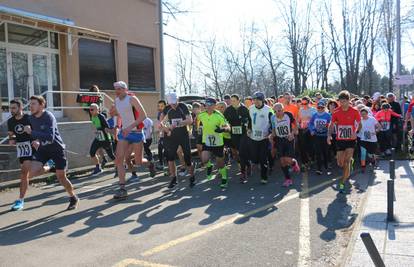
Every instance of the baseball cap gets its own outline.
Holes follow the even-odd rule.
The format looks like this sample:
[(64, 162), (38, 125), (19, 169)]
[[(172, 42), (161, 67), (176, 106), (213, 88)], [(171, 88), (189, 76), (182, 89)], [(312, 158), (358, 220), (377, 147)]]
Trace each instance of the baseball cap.
[(167, 99), (167, 103), (170, 104), (177, 104), (178, 100), (177, 94), (174, 92), (170, 93), (169, 93), (166, 98)]
[(325, 99), (322, 99), (317, 103), (317, 107), (325, 107), (326, 106), (326, 102)]
[(386, 98), (395, 97), (395, 94), (394, 94), (390, 92), (391, 93), (387, 93), (386, 97), (388, 97)]
[(218, 102), (213, 98), (209, 98), (211, 97), (207, 98), (205, 102), (207, 106), (212, 106), (216, 104)]
[(224, 95), (223, 99), (227, 100), (231, 98), (230, 95), (226, 94), (227, 95)]
[(119, 88), (126, 89), (128, 88), (126, 83), (123, 81), (116, 81), (118, 82), (114, 82), (113, 85), (114, 88)]
[(257, 99), (263, 101), (265, 100), (265, 95), (261, 92), (257, 91), (259, 92), (255, 92), (253, 95), (253, 99)]

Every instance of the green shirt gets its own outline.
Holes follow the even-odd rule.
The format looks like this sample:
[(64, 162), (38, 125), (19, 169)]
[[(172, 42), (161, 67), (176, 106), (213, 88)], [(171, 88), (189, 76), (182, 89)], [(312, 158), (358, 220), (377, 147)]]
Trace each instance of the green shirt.
[(215, 132), (217, 127), (221, 127), (227, 125), (227, 122), (224, 116), (220, 112), (214, 111), (210, 116), (206, 111), (199, 113), (198, 118), (200, 122), (202, 122), (203, 127), (202, 136), (202, 141), (206, 146), (213, 147), (224, 146), (223, 137), (223, 133), (219, 133)]
[(98, 116), (92, 116), (91, 119), (92, 123), (95, 127), (97, 131), (96, 133), (96, 137), (95, 138), (99, 141), (109, 141), (112, 139), (110, 134), (104, 132), (105, 128), (109, 128), (109, 126), (106, 121), (104, 116), (101, 114), (96, 115)]

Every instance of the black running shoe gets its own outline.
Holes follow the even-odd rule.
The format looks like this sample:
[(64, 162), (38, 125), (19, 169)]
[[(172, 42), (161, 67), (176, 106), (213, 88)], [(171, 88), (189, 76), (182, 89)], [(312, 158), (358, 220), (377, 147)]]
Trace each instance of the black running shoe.
[(189, 183), (190, 188), (193, 188), (195, 185), (195, 176), (191, 176), (193, 177), (190, 177), (190, 185)]
[(174, 176), (171, 180), (169, 185), (168, 186), (169, 189), (173, 189), (176, 185), (177, 187), (178, 182), (177, 184), (177, 178), (175, 177)]
[(150, 162), (149, 167), (150, 176), (153, 177), (157, 176), (156, 175), (156, 172), (154, 163)]
[(127, 199), (128, 195), (127, 190), (125, 188), (121, 188), (114, 194), (113, 198), (117, 200), (122, 200)]
[(73, 210), (77, 208), (79, 203), (79, 198), (78, 198), (75, 196), (71, 197), (70, 198), (70, 202), (68, 208), (67, 206), (67, 210)]

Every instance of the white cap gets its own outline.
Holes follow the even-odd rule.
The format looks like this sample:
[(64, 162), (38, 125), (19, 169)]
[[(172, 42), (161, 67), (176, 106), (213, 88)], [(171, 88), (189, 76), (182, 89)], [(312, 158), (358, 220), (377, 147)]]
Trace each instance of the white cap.
[(381, 93), (379, 92), (375, 92), (372, 97), (373, 100), (375, 101), (379, 100), (378, 99), (381, 95)]
[(386, 98), (395, 97), (395, 94), (394, 94), (390, 92), (389, 93), (388, 92), (386, 96), (388, 97)]
[(178, 102), (178, 98), (176, 93), (172, 92), (173, 93), (169, 93), (166, 97), (168, 105), (169, 104), (176, 104)]
[(118, 81), (113, 83), (114, 88), (119, 88), (128, 89), (127, 84), (123, 81)]

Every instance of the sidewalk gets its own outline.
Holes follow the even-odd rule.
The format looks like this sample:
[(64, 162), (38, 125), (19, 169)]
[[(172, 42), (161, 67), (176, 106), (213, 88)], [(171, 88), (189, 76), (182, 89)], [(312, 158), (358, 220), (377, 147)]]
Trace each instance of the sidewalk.
[(354, 246), (348, 259), (344, 266), (374, 266), (374, 265), (360, 237), (360, 233), (369, 232), (384, 262), (385, 266), (414, 266), (414, 162), (406, 161), (396, 161), (396, 168), (395, 191), (396, 200), (394, 203), (394, 215), (397, 222), (387, 223), (386, 219), (387, 215), (387, 181), (390, 177), (389, 172), (389, 161), (381, 161), (379, 165), (379, 169), (375, 171), (375, 178), (372, 185), (369, 189), (365, 205), (360, 222), (355, 228), (352, 242)]

